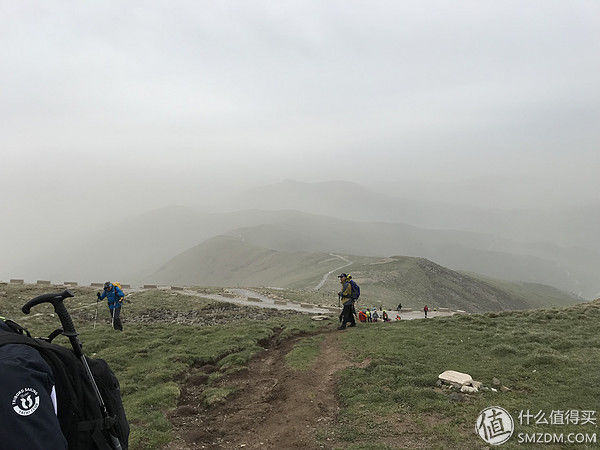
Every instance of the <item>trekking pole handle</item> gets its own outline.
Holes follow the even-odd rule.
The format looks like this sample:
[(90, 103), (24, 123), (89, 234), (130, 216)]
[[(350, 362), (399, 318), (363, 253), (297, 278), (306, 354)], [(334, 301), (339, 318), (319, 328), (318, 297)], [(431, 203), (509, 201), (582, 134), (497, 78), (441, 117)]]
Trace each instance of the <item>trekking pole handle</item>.
[(22, 312), (25, 314), (29, 314), (32, 307), (42, 303), (51, 303), (53, 306), (55, 311), (59, 318), (65, 333), (75, 333), (75, 329), (72, 320), (63, 303), (63, 300), (67, 298), (74, 297), (73, 292), (66, 290), (61, 293), (55, 294), (44, 294), (34, 298), (27, 302), (22, 308)]

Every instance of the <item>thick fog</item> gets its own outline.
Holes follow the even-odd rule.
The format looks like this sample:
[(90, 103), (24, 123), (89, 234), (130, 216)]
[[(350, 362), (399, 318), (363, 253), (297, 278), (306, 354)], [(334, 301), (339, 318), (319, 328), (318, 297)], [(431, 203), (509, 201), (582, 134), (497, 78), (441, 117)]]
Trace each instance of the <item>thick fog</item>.
[[(430, 1), (347, 1), (239, 2), (0, 2), (0, 234), (0, 280), (14, 275), (11, 262), (76, 236), (82, 236), (153, 209), (176, 204), (214, 212), (244, 207), (231, 201), (250, 189), (290, 179), (306, 182), (353, 181), (380, 193), (417, 201), (496, 209), (537, 209), (550, 212), (572, 207), (598, 207), (600, 162), (600, 3), (593, 1)], [(436, 228), (448, 227), (441, 216)]]

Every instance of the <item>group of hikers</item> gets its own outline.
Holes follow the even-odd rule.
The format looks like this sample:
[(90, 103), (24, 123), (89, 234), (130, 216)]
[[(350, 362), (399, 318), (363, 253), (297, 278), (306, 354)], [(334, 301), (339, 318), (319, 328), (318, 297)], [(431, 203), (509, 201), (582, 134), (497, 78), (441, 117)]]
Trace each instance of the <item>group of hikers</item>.
[[(360, 296), (360, 288), (350, 275), (343, 273), (337, 277), (340, 279), (341, 289), (338, 293), (339, 300), (343, 300), (343, 308), (338, 319), (341, 323), (338, 329), (343, 330), (348, 326), (352, 327), (356, 326), (356, 317), (360, 322), (367, 323), (377, 322), (381, 319), (384, 322), (391, 321), (388, 312), (380, 306), (378, 311), (375, 306), (371, 309), (367, 308), (356, 313), (355, 303)], [(396, 320), (401, 320), (400, 312), (403, 304), (399, 303), (397, 309)], [(426, 319), (428, 316), (429, 308), (425, 304), (423, 311)]]
[(338, 329), (343, 330), (348, 326), (352, 327), (356, 326), (356, 316), (362, 322), (377, 322), (380, 318), (384, 321), (390, 320), (387, 312), (380, 307), (379, 313), (376, 308), (363, 310), (360, 310), (357, 315), (355, 304), (360, 296), (360, 288), (350, 275), (343, 273), (338, 276), (341, 284), (341, 290), (338, 294), (339, 298), (344, 301), (342, 310), (339, 317), (341, 323)]
[(360, 322), (367, 323), (376, 322), (380, 319), (385, 322), (391, 321), (390, 320), (389, 316), (386, 310), (384, 310), (380, 307), (379, 311), (374, 307), (371, 309), (360, 310), (358, 313), (358, 318)]

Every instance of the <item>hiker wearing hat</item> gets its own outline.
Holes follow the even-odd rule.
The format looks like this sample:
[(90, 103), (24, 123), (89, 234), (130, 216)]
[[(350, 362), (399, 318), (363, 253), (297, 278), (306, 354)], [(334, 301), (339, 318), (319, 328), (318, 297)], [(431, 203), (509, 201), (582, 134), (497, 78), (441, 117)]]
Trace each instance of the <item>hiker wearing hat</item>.
[(104, 285), (103, 294), (97, 293), (98, 301), (107, 298), (108, 305), (111, 317), (113, 329), (122, 331), (123, 329), (120, 317), (121, 307), (124, 296), (123, 291), (117, 286), (108, 281)]
[(342, 322), (338, 329), (342, 330), (346, 328), (346, 324), (350, 321), (350, 327), (357, 326), (354, 317), (354, 300), (351, 279), (349, 275), (342, 273), (338, 277), (342, 286), (341, 290), (338, 294), (339, 297), (343, 299), (343, 309), (341, 315), (341, 320)]

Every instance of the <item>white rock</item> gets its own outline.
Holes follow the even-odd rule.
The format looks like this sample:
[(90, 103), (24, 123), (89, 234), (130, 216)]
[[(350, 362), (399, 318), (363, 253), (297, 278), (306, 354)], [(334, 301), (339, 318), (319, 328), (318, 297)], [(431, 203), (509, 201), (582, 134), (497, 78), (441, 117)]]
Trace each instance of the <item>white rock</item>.
[(466, 393), (477, 393), (478, 391), (478, 389), (477, 388), (465, 385), (463, 385), (460, 390), (461, 392)]
[(451, 370), (447, 370), (437, 377), (443, 382), (461, 387), (465, 385), (474, 382), (471, 376), (467, 374)]

